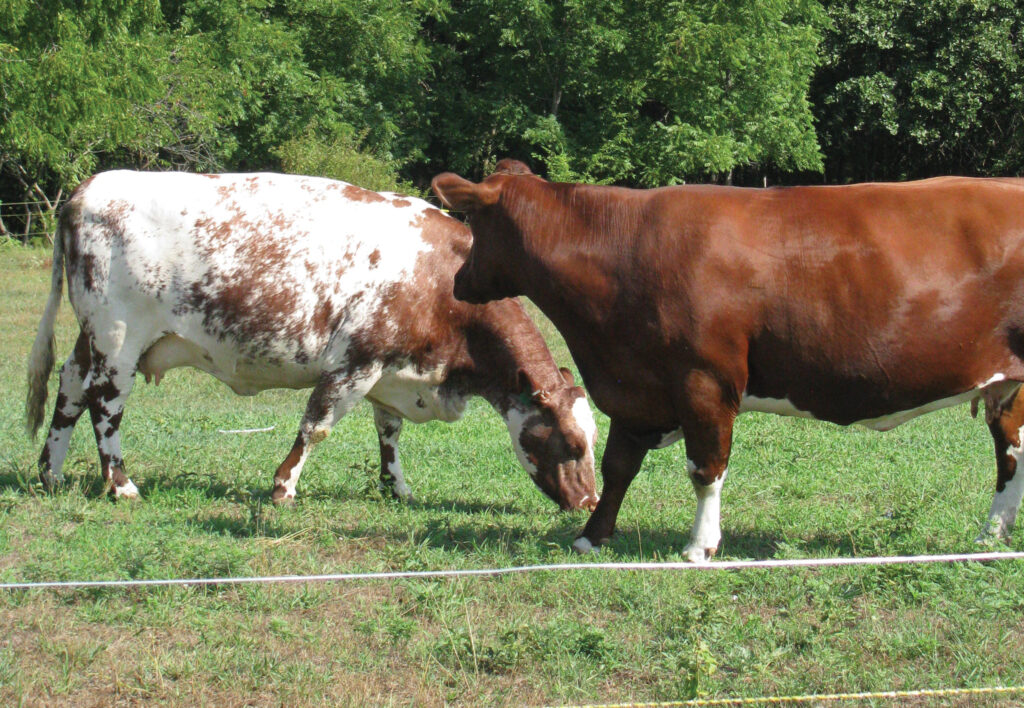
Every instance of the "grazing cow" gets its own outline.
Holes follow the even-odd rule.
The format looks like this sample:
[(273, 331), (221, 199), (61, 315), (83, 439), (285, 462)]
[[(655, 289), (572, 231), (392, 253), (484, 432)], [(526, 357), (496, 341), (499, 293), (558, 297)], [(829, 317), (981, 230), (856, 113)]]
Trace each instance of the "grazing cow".
[(524, 164), (505, 160), (479, 185), (447, 172), (434, 178), (433, 189), (448, 206), (468, 213), (474, 245), (455, 279), (455, 297), (475, 304), (521, 294), (531, 298), (563, 334), (594, 403), (612, 419), (602, 466), (603, 497), (573, 547), (585, 553), (611, 536), (622, 499), (648, 451), (684, 438), (698, 509), (685, 555), (694, 562), (710, 560), (720, 542), (720, 492), (727, 470), (734, 419), (744, 411), (772, 412), (887, 430), (921, 414), (962, 402), (983, 400), (997, 455), (997, 485), (984, 536), (1008, 537), (1024, 492), (1024, 473), (1015, 473), (1024, 455), (1024, 395), (1018, 395), (1024, 371), (1024, 180), (943, 178), (900, 184), (754, 189), (708, 186), (681, 186), (647, 190), (551, 183), (531, 174)]
[(42, 422), (48, 376), (53, 366), (53, 330), (66, 266), (69, 297), (82, 331), (63, 369), (51, 428), (38, 464), (47, 488), (59, 482), (73, 426), (85, 408), (91, 413), (104, 479), (117, 497), (136, 497), (137, 489), (125, 473), (118, 428), (137, 371), (158, 382), (168, 369), (187, 365), (206, 371), (243, 396), (269, 388), (313, 388), (295, 443), (274, 476), (273, 501), (292, 500), (310, 446), (325, 438), (335, 423), (365, 397), (372, 403), (380, 443), (382, 484), (400, 499), (410, 496), (396, 453), (402, 421), (458, 420), (471, 396), (483, 396), (501, 415), (509, 428), (516, 454), (539, 488), (564, 509), (596, 505), (592, 446), (596, 428), (583, 389), (574, 385), (568, 370), (558, 370), (538, 330), (516, 299), (475, 307), (452, 298), (452, 278), (471, 247), (467, 227), (421, 200), (374, 192), (328, 179), (269, 174), (205, 175), (119, 172), (101, 173), (79, 186), (63, 209), (55, 242), (51, 292), (30, 359), (27, 425), (33, 435)]

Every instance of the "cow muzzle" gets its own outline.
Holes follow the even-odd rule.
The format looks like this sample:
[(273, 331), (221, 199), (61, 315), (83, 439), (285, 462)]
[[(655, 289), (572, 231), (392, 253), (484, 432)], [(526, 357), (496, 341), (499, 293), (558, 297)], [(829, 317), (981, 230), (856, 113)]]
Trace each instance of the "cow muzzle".
[(479, 297), (471, 277), (467, 271), (465, 264), (455, 275), (453, 287), (453, 295), (458, 300), (472, 304), (482, 304), (488, 300)]

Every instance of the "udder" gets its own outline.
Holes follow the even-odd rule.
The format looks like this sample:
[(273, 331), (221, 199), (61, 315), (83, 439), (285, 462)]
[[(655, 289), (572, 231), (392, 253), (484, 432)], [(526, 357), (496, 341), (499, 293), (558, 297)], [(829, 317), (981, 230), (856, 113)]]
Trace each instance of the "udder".
[(189, 366), (210, 374), (230, 387), (238, 395), (252, 395), (270, 388), (307, 388), (315, 384), (319, 373), (315, 366), (290, 363), (284, 364), (248, 360), (232, 348), (211, 351), (196, 343), (173, 333), (168, 333), (149, 347), (139, 360), (138, 370), (145, 376), (146, 381), (158, 384), (165, 373), (170, 369)]
[(143, 374), (147, 383), (152, 381), (157, 385), (168, 370), (185, 366), (190, 366), (214, 373), (214, 366), (212, 358), (205, 349), (175, 334), (171, 333), (164, 336), (148, 348), (139, 359), (138, 371)]

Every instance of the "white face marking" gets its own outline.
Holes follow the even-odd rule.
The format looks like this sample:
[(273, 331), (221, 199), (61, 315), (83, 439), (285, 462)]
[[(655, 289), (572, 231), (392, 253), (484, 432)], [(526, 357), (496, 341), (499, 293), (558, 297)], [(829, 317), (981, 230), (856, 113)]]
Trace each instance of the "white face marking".
[(515, 406), (510, 406), (505, 417), (515, 453), (520, 463), (534, 481), (538, 478), (539, 471), (537, 467), (529, 458), (522, 446), (520, 438), (525, 427), (525, 422), (532, 414), (522, 410)]
[(592, 462), (594, 457), (594, 447), (596, 444), (597, 427), (591, 410), (585, 396), (582, 396), (573, 403), (572, 412), (575, 420), (577, 424), (583, 431), (588, 444), (587, 458)]

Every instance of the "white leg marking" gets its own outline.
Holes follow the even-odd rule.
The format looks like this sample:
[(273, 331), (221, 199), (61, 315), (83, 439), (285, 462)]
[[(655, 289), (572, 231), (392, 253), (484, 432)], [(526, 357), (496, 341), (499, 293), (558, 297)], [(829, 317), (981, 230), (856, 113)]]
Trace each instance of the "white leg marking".
[(351, 376), (324, 374), (315, 387), (307, 403), (306, 411), (300, 424), (296, 445), (300, 446), (299, 459), (289, 466), (291, 455), (295, 452), (295, 447), (275, 474), (272, 498), (275, 502), (294, 499), (296, 495), (296, 487), (311, 446), (324, 440), (339, 419), (349, 412), (369, 391), (379, 377), (380, 369), (378, 364), (369, 369)]
[[(403, 502), (409, 502), (412, 498), (412, 492), (405, 479), (399, 457), (398, 442), (403, 423), (402, 419), (374, 404), (374, 420), (380, 442), (382, 462), (381, 477), (379, 484), (381, 491), (387, 493), (392, 493)], [(390, 451), (390, 459), (387, 458)]]
[(301, 474), (302, 469), (308, 456), (308, 453), (311, 446), (307, 443), (303, 448), (298, 460), (291, 469), (288, 477), (284, 479), (275, 479), (275, 483), (285, 490), (282, 499), (290, 500), (295, 499), (297, 483)]
[(703, 485), (694, 478), (696, 468), (692, 462), (688, 460), (688, 469), (697, 499), (697, 505), (694, 523), (691, 532), (690, 541), (683, 551), (689, 561), (697, 563), (707, 562), (717, 550), (721, 539), (720, 522), (720, 513), (721, 491), (726, 476), (727, 470), (716, 481), (709, 485)]
[[(998, 539), (1005, 540), (1009, 538), (1013, 528), (1019, 508), (1024, 497), (1024, 441), (1021, 447), (1007, 447), (1006, 454), (1013, 457), (1016, 461), (1016, 469), (1013, 477), (1002, 490), (995, 493), (985, 528), (975, 541), (983, 542), (992, 537)], [(1024, 436), (1024, 427), (1019, 431), (1018, 436)], [(1020, 438), (1023, 442), (1024, 437)]]
[(63, 482), (62, 468), (68, 452), (75, 422), (85, 409), (84, 396), (86, 371), (76, 359), (74, 351), (61, 368), (59, 391), (57, 399), (58, 403), (63, 402), (62, 406), (55, 411), (53, 423), (58, 423), (58, 413), (61, 419), (62, 427), (56, 427), (52, 424), (45, 442), (44, 457), (48, 457), (48, 464), (44, 464), (40, 470), (45, 485), (52, 487)]
[(126, 484), (119, 486), (114, 486), (114, 490), (115, 498), (134, 499), (138, 498), (139, 492), (135, 484), (129, 479)]
[[(119, 352), (110, 354), (106, 363), (99, 367), (93, 362), (89, 376), (89, 387), (86, 394), (90, 401), (90, 410), (101, 463), (103, 477), (109, 489), (113, 490), (115, 498), (138, 498), (138, 489), (127, 475), (123, 461), (119, 428), (119, 422), (135, 380), (135, 362), (138, 358), (137, 349), (127, 347)], [(123, 328), (113, 327), (112, 332), (118, 343), (123, 343)], [(103, 350), (94, 347), (94, 352)]]

